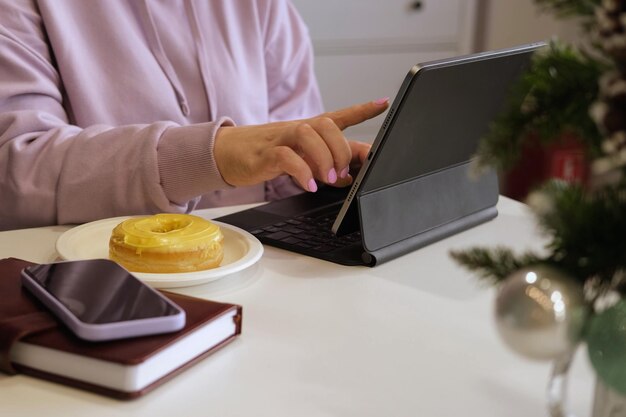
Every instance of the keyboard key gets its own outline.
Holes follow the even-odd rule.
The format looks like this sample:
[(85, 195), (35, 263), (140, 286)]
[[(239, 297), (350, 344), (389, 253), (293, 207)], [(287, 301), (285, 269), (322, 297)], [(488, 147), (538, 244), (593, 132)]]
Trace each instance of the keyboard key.
[(316, 243), (319, 245), (325, 244), (324, 243), (328, 240), (326, 239), (322, 239), (318, 237), (313, 237), (307, 240), (311, 242), (312, 243)]
[(338, 249), (330, 246), (324, 245), (322, 246), (318, 246), (313, 248), (313, 250), (320, 252), (328, 252)]
[(326, 245), (331, 246), (335, 248), (338, 248), (346, 246), (345, 243), (338, 241), (337, 241), (330, 240), (326, 242)]
[(288, 232), (288, 233), (297, 234), (302, 233), (304, 230), (294, 226), (285, 226), (287, 227), (283, 227), (282, 230)]
[(290, 237), (292, 236), (285, 238), (280, 241), (289, 244), (296, 244), (301, 242), (301, 240), (295, 237)]
[(299, 242), (295, 244), (296, 246), (304, 248), (311, 248), (315, 245), (310, 244), (306, 242)]
[(283, 231), (278, 231), (280, 232), (277, 232), (267, 235), (266, 238), (276, 240), (281, 240), (287, 237), (289, 237), (292, 235), (288, 233)]

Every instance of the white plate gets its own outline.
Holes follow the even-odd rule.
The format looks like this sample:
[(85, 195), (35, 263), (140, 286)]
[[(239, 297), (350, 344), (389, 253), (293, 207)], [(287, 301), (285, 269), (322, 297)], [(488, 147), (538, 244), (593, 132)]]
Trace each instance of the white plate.
[[(263, 246), (253, 235), (235, 226), (211, 220), (220, 227), (224, 236), (223, 244), (224, 256), (222, 263), (217, 268), (186, 273), (134, 273), (134, 275), (156, 288), (171, 288), (198, 285), (219, 279), (249, 267), (259, 260), (263, 252)], [(56, 248), (59, 255), (65, 260), (79, 260), (99, 258), (108, 258), (108, 245), (111, 232), (116, 225), (130, 217), (116, 217), (87, 223), (73, 228), (65, 232), (57, 239)]]

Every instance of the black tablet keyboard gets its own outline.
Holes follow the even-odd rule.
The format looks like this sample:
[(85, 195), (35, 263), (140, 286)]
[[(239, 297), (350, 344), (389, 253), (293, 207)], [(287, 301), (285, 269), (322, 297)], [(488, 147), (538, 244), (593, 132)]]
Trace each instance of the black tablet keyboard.
[[(310, 213), (279, 222), (251, 231), (261, 242), (309, 255), (315, 254), (316, 257), (337, 261), (337, 257), (343, 258), (346, 252), (362, 252), (361, 235), (359, 231), (340, 236), (333, 235), (331, 228), (341, 205), (335, 207), (327, 208), (317, 213)], [(361, 262), (350, 263), (348, 264), (357, 264)]]

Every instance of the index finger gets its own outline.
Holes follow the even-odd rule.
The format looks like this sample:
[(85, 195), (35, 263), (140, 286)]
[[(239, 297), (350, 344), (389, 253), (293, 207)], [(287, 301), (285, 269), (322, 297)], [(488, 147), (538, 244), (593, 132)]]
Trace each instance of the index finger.
[(343, 130), (349, 127), (360, 123), (379, 115), (386, 110), (389, 104), (389, 98), (385, 98), (360, 104), (359, 104), (335, 111), (325, 113), (324, 116), (331, 118), (340, 129)]

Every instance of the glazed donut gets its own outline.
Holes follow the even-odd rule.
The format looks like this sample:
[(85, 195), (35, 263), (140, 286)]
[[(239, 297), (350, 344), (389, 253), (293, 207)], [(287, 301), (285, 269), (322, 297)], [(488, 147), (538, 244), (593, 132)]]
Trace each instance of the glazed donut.
[(197, 216), (185, 214), (158, 214), (151, 216), (130, 218), (120, 223), (113, 229), (109, 242), (109, 258), (120, 264), (128, 270), (133, 272), (164, 273), (190, 272), (218, 267), (223, 258), (223, 235), (218, 225)]

